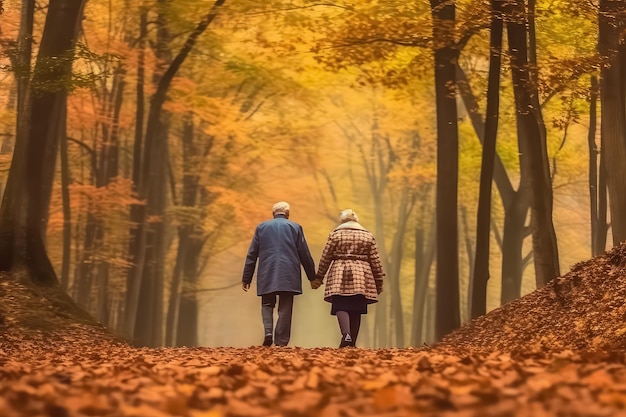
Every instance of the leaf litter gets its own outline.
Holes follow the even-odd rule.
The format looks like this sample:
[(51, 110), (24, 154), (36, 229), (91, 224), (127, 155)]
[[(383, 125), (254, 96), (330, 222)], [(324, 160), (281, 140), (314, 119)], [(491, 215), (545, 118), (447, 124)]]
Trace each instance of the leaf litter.
[(597, 416), (626, 417), (626, 245), (620, 245), (607, 253), (574, 266), (570, 272), (531, 294), (497, 309), (450, 334), (439, 343), (417, 349), (349, 349), (281, 347), (217, 348), (135, 348), (110, 335), (105, 329), (67, 312), (60, 301), (44, 291), (7, 277), (0, 277), (0, 417), (42, 416), (53, 417), (114, 416), (139, 417), (264, 417), (283, 416), (347, 417), (358, 416), (457, 417), (500, 416)]

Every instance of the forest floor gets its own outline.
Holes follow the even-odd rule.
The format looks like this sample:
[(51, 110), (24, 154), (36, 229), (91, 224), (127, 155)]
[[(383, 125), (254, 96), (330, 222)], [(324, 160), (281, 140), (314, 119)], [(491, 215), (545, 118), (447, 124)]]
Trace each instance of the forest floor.
[(419, 349), (310, 349), (285, 347), (215, 348), (134, 348), (109, 336), (104, 330), (68, 313), (63, 301), (14, 280), (0, 279), (0, 417), (34, 416), (67, 417), (73, 416), (198, 417), (316, 416), (323, 417), (380, 416), (535, 416), (626, 416), (626, 246), (622, 245), (605, 254), (574, 266), (568, 274), (521, 299), (493, 311), (453, 333), (436, 345)]

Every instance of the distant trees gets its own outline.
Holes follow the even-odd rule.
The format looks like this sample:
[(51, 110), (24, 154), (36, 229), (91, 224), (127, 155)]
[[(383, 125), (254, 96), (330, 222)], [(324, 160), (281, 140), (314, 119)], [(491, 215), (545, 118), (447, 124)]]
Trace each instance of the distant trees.
[[(593, 254), (603, 252), (608, 228), (606, 204), (610, 202), (610, 224), (615, 243), (626, 239), (623, 193), (626, 164), (624, 92), (622, 29), (624, 6), (617, 0), (600, 0), (599, 13), (585, 2), (578, 5), (583, 17), (571, 17), (560, 1), (535, 8), (535, 0), (481, 2), (457, 8), (457, 2), (434, 0), (399, 5), (380, 1), (349, 6), (304, 3), (285, 9), (281, 0), (250, 6), (249, 2), (216, 0), (209, 8), (199, 2), (162, 0), (91, 2), (81, 21), (83, 1), (52, 0), (40, 42), (34, 1), (23, 1), (22, 23), (10, 61), (16, 75), (7, 109), (17, 113), (15, 154), (0, 215), (0, 267), (28, 265), (36, 282), (56, 286), (55, 266), (60, 268), (63, 285), (86, 310), (139, 345), (197, 345), (200, 299), (196, 291), (204, 266), (220, 236), (236, 242), (238, 223), (220, 220), (221, 209), (238, 206), (260, 166), (265, 174), (285, 163), (300, 175), (319, 174), (328, 185), (329, 207), (355, 200), (369, 214), (383, 253), (390, 284), (377, 310), (372, 341), (378, 346), (421, 344), (435, 330), (438, 339), (460, 325), (467, 310), (473, 318), (486, 312), (499, 289), (501, 304), (521, 296), (525, 269), (534, 263), (535, 287), (559, 275), (559, 256), (553, 214), (556, 149), (553, 138), (562, 128), (563, 111), (549, 99), (562, 96), (572, 113), (567, 122), (577, 123), (590, 95), (589, 160), (590, 213)], [(580, 56), (559, 63), (557, 44), (571, 19), (598, 18), (598, 57)], [(469, 258), (459, 257), (459, 205), (477, 218), (477, 228), (461, 227)], [(501, 284), (491, 281), (494, 255), (501, 260)], [(596, 146), (595, 113), (601, 118), (601, 142)], [(599, 82), (588, 87), (595, 68), (601, 68)], [(311, 171), (306, 168), (318, 152), (324, 156)], [(54, 167), (59, 144), (62, 162), (60, 172)], [(535, 29), (552, 23), (550, 35)], [(347, 156), (336, 161), (327, 148)], [(33, 38), (38, 60), (31, 65)], [(71, 90), (69, 111), (65, 112), (66, 93)], [(500, 197), (492, 198), (492, 180)], [(585, 92), (571, 85), (581, 80)]]

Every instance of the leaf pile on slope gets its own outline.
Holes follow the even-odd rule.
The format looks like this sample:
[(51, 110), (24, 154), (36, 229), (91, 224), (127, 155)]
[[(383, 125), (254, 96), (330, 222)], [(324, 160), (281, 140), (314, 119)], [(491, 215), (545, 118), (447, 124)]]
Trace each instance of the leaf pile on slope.
[(12, 275), (0, 274), (0, 333), (3, 343), (13, 342), (18, 345), (30, 339), (34, 340), (53, 339), (60, 342), (65, 341), (69, 342), (83, 337), (91, 339), (93, 343), (108, 342), (118, 343), (122, 340), (113, 335), (88, 314), (76, 306), (72, 299), (58, 287), (43, 287), (34, 285), (18, 272)]
[(521, 298), (494, 310), (452, 333), (435, 346), (442, 349), (467, 350), (478, 352), (490, 352), (497, 351), (510, 353), (573, 350), (626, 350), (626, 244), (621, 244), (604, 254), (577, 264), (567, 274), (552, 281), (545, 286)]

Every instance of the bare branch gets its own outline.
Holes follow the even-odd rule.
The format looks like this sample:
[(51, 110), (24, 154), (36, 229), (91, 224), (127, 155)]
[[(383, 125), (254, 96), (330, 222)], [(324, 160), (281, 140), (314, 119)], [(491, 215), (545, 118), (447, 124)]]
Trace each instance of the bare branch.
[(258, 12), (243, 13), (242, 15), (251, 16), (276, 13), (281, 12), (285, 12), (297, 10), (301, 10), (308, 9), (316, 7), (333, 7), (342, 9), (350, 11), (354, 11), (354, 7), (349, 5), (350, 6), (346, 6), (330, 3), (318, 3), (306, 6), (291, 7), (280, 9), (275, 9), (266, 11)]

